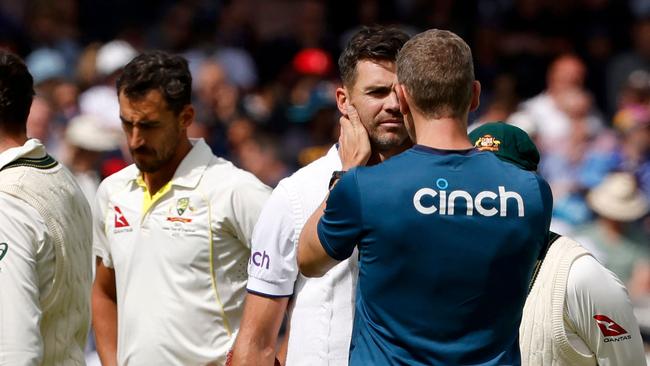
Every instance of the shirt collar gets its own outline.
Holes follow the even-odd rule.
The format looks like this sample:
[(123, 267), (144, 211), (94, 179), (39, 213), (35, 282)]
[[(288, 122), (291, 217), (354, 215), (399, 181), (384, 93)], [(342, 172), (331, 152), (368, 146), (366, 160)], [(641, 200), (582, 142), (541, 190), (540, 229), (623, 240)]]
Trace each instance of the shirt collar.
[(8, 164), (20, 158), (41, 158), (47, 155), (44, 145), (37, 139), (29, 139), (21, 146), (10, 148), (0, 153), (0, 170)]
[[(193, 188), (197, 186), (203, 174), (214, 155), (209, 147), (202, 138), (200, 139), (189, 139), (193, 146), (193, 147), (180, 163), (171, 181), (172, 186), (179, 186), (189, 188)], [(139, 180), (143, 182), (142, 176), (142, 172), (138, 172), (137, 176), (131, 181), (137, 185)]]

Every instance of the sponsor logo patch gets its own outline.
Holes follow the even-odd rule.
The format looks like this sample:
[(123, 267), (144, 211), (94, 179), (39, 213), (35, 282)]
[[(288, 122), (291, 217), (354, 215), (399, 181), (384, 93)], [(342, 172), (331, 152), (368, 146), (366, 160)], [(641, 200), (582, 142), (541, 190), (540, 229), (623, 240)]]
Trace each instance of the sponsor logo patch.
[(270, 256), (264, 251), (261, 252), (257, 251), (253, 252), (249, 260), (251, 261), (253, 265), (259, 267), (264, 268), (268, 270), (269, 268), (270, 260)]
[(127, 220), (125, 216), (123, 214), (121, 210), (118, 206), (114, 206), (115, 214), (115, 228), (120, 228), (129, 227), (130, 225)]
[(130, 225), (122, 211), (118, 206), (114, 206), (114, 234), (133, 231), (133, 229)]
[(445, 178), (438, 178), (435, 183), (437, 190), (433, 188), (424, 187), (415, 192), (413, 199), (413, 205), (418, 212), (425, 215), (430, 215), (435, 213), (439, 215), (461, 215), (474, 216), (475, 214), (488, 217), (497, 215), (501, 217), (507, 217), (509, 208), (511, 212), (516, 209), (516, 217), (524, 217), (524, 199), (518, 192), (512, 191), (507, 191), (505, 186), (498, 186), (498, 192), (488, 191), (482, 191), (474, 195), (464, 190), (456, 190), (448, 191), (449, 183)]
[(631, 335), (629, 335), (627, 331), (613, 320), (607, 316), (603, 315), (596, 315), (592, 318), (594, 318), (601, 332), (605, 336), (604, 343), (613, 342), (617, 342), (626, 340), (631, 339)]

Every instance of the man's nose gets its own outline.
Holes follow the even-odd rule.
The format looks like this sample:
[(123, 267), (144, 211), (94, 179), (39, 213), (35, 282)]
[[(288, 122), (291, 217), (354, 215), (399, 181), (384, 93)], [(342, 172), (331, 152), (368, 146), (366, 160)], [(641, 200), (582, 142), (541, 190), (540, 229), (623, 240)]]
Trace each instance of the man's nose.
[(399, 101), (397, 95), (397, 94), (394, 90), (392, 91), (391, 91), (387, 97), (385, 107), (387, 110), (394, 111), (399, 111)]
[(142, 133), (139, 128), (135, 127), (134, 127), (131, 132), (129, 138), (129, 146), (133, 149), (135, 149), (140, 147), (145, 144), (143, 143), (145, 142), (144, 137)]

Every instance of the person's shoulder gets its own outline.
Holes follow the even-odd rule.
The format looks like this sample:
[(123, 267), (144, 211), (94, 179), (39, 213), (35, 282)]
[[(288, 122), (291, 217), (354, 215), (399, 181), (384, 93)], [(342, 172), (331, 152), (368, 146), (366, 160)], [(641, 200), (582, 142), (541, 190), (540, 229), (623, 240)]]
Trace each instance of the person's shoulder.
[(109, 192), (120, 189), (124, 187), (131, 181), (137, 178), (139, 171), (135, 165), (136, 164), (132, 164), (105, 178), (99, 185), (98, 190), (97, 189), (99, 195), (103, 192)]
[(360, 166), (355, 168), (356, 174), (358, 176), (379, 176), (387, 174), (392, 174), (397, 170), (401, 170), (407, 168), (411, 169), (413, 167), (409, 165), (419, 159), (419, 155), (416, 149), (408, 149), (385, 160), (378, 164), (367, 166)]
[(211, 191), (215, 191), (226, 190), (231, 191), (244, 190), (252, 188), (271, 191), (271, 189), (257, 178), (256, 176), (249, 172), (236, 166), (227, 159), (213, 155), (202, 174), (201, 184), (202, 188)]

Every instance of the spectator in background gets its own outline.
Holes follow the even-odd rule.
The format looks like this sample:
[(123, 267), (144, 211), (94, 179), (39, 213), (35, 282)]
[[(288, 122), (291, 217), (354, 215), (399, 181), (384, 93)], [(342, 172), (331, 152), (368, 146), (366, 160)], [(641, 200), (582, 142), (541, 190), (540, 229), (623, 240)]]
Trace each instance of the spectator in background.
[(638, 179), (639, 188), (643, 191), (647, 199), (650, 200), (650, 103), (644, 104), (631, 105), (620, 110), (616, 115), (614, 119), (614, 125), (620, 133), (620, 145), (616, 151), (612, 154), (619, 164), (619, 169), (633, 173)]
[(607, 76), (608, 108), (612, 114), (618, 109), (620, 94), (633, 71), (640, 70), (650, 72), (650, 14), (636, 20), (632, 28), (631, 33), (633, 44), (633, 49), (628, 51), (613, 58), (608, 68)]
[(197, 112), (196, 123), (204, 128), (207, 137), (206, 141), (216, 154), (226, 155), (230, 153), (227, 144), (227, 132), (233, 122), (241, 116), (239, 101), (240, 97), (239, 89), (230, 81), (222, 65), (213, 58), (208, 58), (201, 63), (197, 73), (195, 91), (196, 108)]
[(582, 180), (584, 172), (583, 165), (588, 151), (590, 151), (596, 135), (590, 128), (590, 112), (593, 108), (593, 98), (583, 89), (574, 87), (557, 91), (557, 102), (558, 110), (565, 115), (568, 123), (566, 134), (563, 138), (556, 138), (556, 143), (552, 148), (548, 148), (543, 157), (540, 167), (540, 174), (545, 177), (551, 186), (554, 197), (554, 217), (561, 218), (571, 225), (575, 225), (583, 223), (590, 218), (582, 195), (584, 190), (588, 188)]
[(121, 123), (119, 119), (119, 106), (115, 87), (115, 83), (121, 71), (121, 68), (137, 55), (137, 51), (129, 44), (125, 41), (119, 40), (114, 40), (105, 44), (98, 49), (95, 60), (95, 66), (96, 84), (81, 94), (79, 98), (80, 112), (84, 114), (92, 115), (100, 119), (106, 127), (116, 130), (121, 130)]
[(264, 183), (271, 187), (275, 187), (284, 178), (290, 174), (288, 167), (283, 160), (278, 142), (270, 136), (258, 134), (244, 142), (237, 153), (239, 165), (244, 169), (252, 173)]
[(65, 152), (62, 157), (62, 161), (68, 167), (75, 177), (87, 200), (94, 205), (96, 192), (102, 179), (99, 173), (101, 168), (101, 162), (104, 153), (117, 150), (122, 144), (123, 137), (116, 131), (111, 129), (107, 129), (99, 118), (91, 115), (79, 115), (69, 121), (68, 125), (65, 132)]
[[(624, 284), (628, 285), (632, 281), (639, 281), (633, 277), (637, 266), (648, 266), (650, 259), (650, 249), (646, 234), (638, 224), (638, 220), (642, 218), (649, 212), (650, 208), (648, 201), (638, 187), (634, 176), (628, 173), (619, 172), (608, 175), (601, 184), (590, 190), (587, 196), (587, 202), (597, 217), (595, 221), (577, 230), (574, 236), (581, 243), (606, 267), (616, 274)], [(650, 287), (641, 289), (636, 286), (631, 288), (639, 292), (629, 292), (632, 299), (650, 291)]]
[[(34, 76), (35, 88), (37, 95), (47, 101), (51, 107), (50, 126), (51, 133), (55, 135), (53, 139), (57, 139), (62, 133), (68, 120), (78, 113), (78, 101), (79, 89), (77, 84), (73, 80), (71, 76), (71, 71), (67, 70), (72, 67), (67, 64), (63, 54), (59, 50), (48, 48), (40, 48), (31, 53), (25, 60), (30, 71)], [(52, 151), (57, 155), (58, 151)]]
[(61, 144), (63, 137), (64, 130), (53, 123), (53, 110), (50, 103), (45, 99), (36, 95), (33, 100), (27, 122), (27, 135), (31, 138), (37, 139), (46, 146), (53, 156), (58, 158), (61, 152)]
[[(538, 135), (539, 148), (543, 158), (548, 150), (549, 151), (564, 147), (570, 143), (572, 124), (570, 117), (562, 107), (562, 101), (563, 93), (570, 89), (577, 89), (581, 93), (585, 93), (584, 84), (586, 73), (585, 67), (581, 59), (576, 56), (568, 54), (556, 58), (549, 67), (547, 74), (547, 83), (546, 88), (543, 92), (532, 98), (523, 102), (519, 107), (518, 111), (529, 116), (535, 126), (535, 130)], [(583, 118), (586, 131), (592, 135), (601, 130), (604, 123), (591, 105)]]

